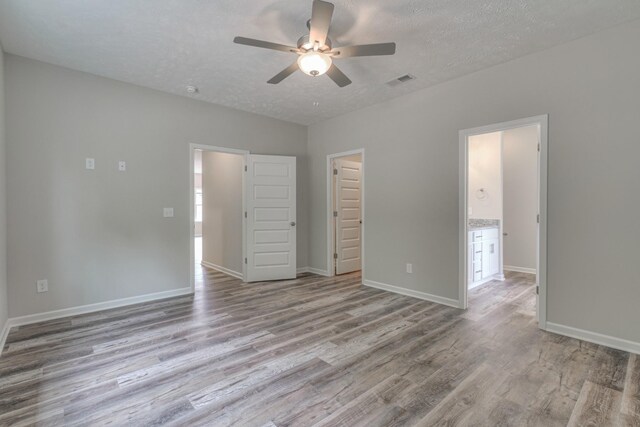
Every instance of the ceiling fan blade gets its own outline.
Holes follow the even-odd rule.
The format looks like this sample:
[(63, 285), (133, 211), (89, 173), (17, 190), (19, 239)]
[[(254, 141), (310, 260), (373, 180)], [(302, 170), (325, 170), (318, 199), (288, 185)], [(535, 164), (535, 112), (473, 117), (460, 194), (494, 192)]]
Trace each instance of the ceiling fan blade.
[(299, 68), (297, 61), (291, 65), (283, 70), (268, 81), (267, 83), (272, 84), (277, 84), (292, 74), (296, 71), (300, 69)]
[(340, 58), (364, 56), (394, 55), (396, 48), (396, 44), (393, 42), (389, 43), (385, 43), (361, 45), (356, 45), (336, 48), (332, 51), (334, 58)]
[(338, 68), (333, 63), (326, 73), (339, 87), (345, 87), (353, 82)]
[(297, 48), (280, 44), (254, 39), (242, 37), (234, 37), (234, 43), (250, 46), (269, 49), (281, 51), (286, 52), (291, 52), (295, 53), (299, 51)]
[(320, 0), (314, 0), (313, 3), (312, 14), (310, 22), (310, 33), (309, 42), (317, 42), (320, 47), (325, 45), (326, 40), (331, 22), (334, 6), (332, 3), (327, 2)]

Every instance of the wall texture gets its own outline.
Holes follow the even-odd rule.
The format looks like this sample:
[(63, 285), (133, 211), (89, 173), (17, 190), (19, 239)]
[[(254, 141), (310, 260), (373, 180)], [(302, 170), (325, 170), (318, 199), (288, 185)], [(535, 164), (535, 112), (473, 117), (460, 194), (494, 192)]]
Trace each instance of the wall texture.
[(537, 228), (537, 221), (536, 216), (538, 212), (537, 203), (538, 186), (537, 181), (538, 154), (537, 150), (538, 140), (538, 129), (536, 125), (503, 131), (503, 231), (508, 235), (503, 239), (504, 249), (504, 266), (536, 270)]
[(0, 45), (0, 338), (4, 326), (8, 317), (7, 269), (6, 245), (7, 241), (6, 236), (7, 212), (6, 197), (6, 183), (7, 183), (5, 155), (6, 150), (5, 125), (4, 61), (4, 54)]
[(241, 155), (215, 152), (203, 152), (203, 221), (202, 225), (203, 233), (203, 261), (231, 270), (242, 275), (242, 228), (243, 224), (242, 193), (243, 158)]
[[(365, 278), (450, 298), (458, 298), (458, 130), (543, 114), (549, 114), (548, 254), (548, 321), (640, 342), (640, 312), (637, 308), (640, 292), (634, 267), (639, 257), (640, 226), (637, 217), (640, 201), (636, 185), (640, 180), (640, 147), (637, 123), (640, 112), (640, 57), (637, 53), (640, 36), (640, 20), (421, 91), (310, 126), (309, 141), (311, 200), (310, 254), (312, 267), (326, 269), (326, 225), (325, 212), (326, 154), (365, 147)], [(405, 262), (413, 262), (413, 274), (404, 273)]]
[[(6, 54), (5, 60), (7, 131), (8, 212), (8, 279), (9, 315), (13, 317), (181, 288), (189, 287), (189, 142), (246, 149), (257, 154), (297, 155), (301, 171), (305, 171), (306, 135), (305, 127), (139, 87)], [(302, 267), (307, 261), (305, 173), (300, 173), (298, 185), (299, 224), (298, 257)], [(35, 281), (41, 278), (49, 279), (49, 293), (35, 293)], [(96, 170), (84, 170), (85, 157), (96, 158)], [(175, 207), (175, 218), (162, 218), (162, 207)], [(118, 160), (127, 160), (127, 172), (117, 172)]]
[(469, 218), (480, 219), (497, 219), (502, 221), (503, 211), (502, 166), (502, 131), (472, 136), (469, 139), (468, 155), (469, 173), (468, 178), (469, 182), (468, 205), (470, 209)]

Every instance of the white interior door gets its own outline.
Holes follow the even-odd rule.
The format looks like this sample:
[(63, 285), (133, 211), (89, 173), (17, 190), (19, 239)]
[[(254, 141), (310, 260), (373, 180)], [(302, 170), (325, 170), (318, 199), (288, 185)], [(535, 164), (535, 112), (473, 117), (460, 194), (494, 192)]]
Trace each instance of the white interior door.
[(361, 163), (339, 159), (335, 159), (334, 164), (335, 190), (335, 196), (334, 200), (335, 206), (334, 214), (335, 220), (335, 234), (334, 238), (335, 244), (335, 267), (336, 275), (361, 270)]
[(290, 279), (296, 277), (296, 158), (287, 156), (249, 155), (247, 169), (247, 260), (247, 282), (270, 280)]

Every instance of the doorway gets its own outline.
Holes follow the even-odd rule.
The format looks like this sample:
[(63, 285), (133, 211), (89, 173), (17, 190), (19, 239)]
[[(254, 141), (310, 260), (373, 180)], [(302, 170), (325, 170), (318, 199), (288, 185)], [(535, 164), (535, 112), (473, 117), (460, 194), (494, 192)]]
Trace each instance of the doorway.
[(493, 280), (505, 280), (505, 270), (511, 274), (535, 274), (536, 298), (536, 314), (540, 328), (544, 329), (546, 325), (546, 267), (547, 133), (547, 115), (460, 131), (460, 272), (459, 296), (461, 309), (468, 306), (468, 290)]
[(200, 283), (206, 267), (243, 280), (245, 275), (244, 259), (245, 255), (244, 238), (245, 228), (243, 213), (245, 209), (244, 184), (244, 169), (248, 151), (209, 146), (191, 144), (190, 151), (191, 178), (190, 182), (191, 230), (191, 287), (195, 290), (196, 283)]
[(329, 276), (340, 275), (364, 270), (364, 148), (347, 152), (332, 154), (327, 157), (328, 174), (327, 185), (327, 205), (328, 209), (327, 224), (328, 235), (327, 240), (328, 253), (327, 262)]
[[(291, 156), (261, 155), (250, 154), (249, 151), (195, 144), (189, 144), (189, 165), (190, 277), (191, 289), (195, 292), (197, 279), (196, 270), (199, 265), (214, 269), (248, 282), (291, 279), (296, 277), (296, 158)], [(197, 214), (196, 185), (196, 158), (201, 155), (202, 204), (202, 261), (196, 265)]]

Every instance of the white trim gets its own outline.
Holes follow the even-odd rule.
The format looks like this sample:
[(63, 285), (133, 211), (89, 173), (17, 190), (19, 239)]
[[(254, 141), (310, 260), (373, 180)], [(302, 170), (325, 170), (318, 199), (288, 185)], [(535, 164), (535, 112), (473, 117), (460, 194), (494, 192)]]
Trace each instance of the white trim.
[(534, 268), (530, 268), (506, 265), (502, 268), (506, 271), (519, 272), (521, 273), (536, 274), (536, 269)]
[(405, 288), (369, 280), (364, 280), (363, 285), (374, 288), (412, 297), (437, 303), (449, 306), (456, 308), (460, 308), (459, 301), (452, 299), (430, 294)]
[(467, 286), (468, 288), (467, 269), (468, 235), (467, 231), (468, 215), (468, 140), (470, 136), (501, 131), (533, 125), (539, 125), (539, 141), (540, 145), (539, 160), (538, 188), (539, 192), (538, 197), (540, 219), (538, 231), (537, 253), (538, 252), (536, 281), (539, 288), (539, 294), (537, 308), (538, 327), (542, 329), (546, 329), (547, 285), (547, 190), (548, 158), (548, 114), (474, 128), (459, 131), (459, 273), (459, 299), (461, 308), (466, 309), (468, 305)]
[(624, 339), (585, 330), (550, 322), (546, 322), (546, 331), (570, 337), (624, 351), (637, 354), (640, 354), (640, 343)]
[(335, 270), (333, 267), (333, 241), (334, 237), (333, 232), (333, 212), (332, 208), (333, 180), (332, 161), (337, 158), (361, 154), (361, 213), (361, 268), (362, 278), (366, 277), (365, 274), (365, 229), (366, 225), (365, 216), (365, 148), (351, 150), (327, 155), (327, 165), (326, 169), (327, 177), (326, 189), (327, 237), (327, 259), (326, 270), (317, 270), (324, 272), (321, 274), (330, 277), (335, 276)]
[(203, 260), (202, 259), (201, 264), (202, 266), (215, 270), (233, 277), (243, 280), (243, 274), (239, 272), (220, 266)]
[(35, 314), (11, 318), (8, 321), (9, 328), (19, 326), (73, 316), (122, 307), (130, 305), (193, 294), (191, 287), (187, 287), (177, 289), (114, 300), (74, 307), (51, 311)]
[(328, 277), (332, 277), (327, 270), (318, 269), (316, 268), (308, 267), (308, 272), (311, 273), (319, 275)]
[(9, 332), (11, 328), (9, 321), (9, 319), (7, 319), (1, 331), (0, 332), (0, 356), (1, 354), (3, 349), (5, 345)]
[(300, 267), (296, 269), (296, 274), (310, 273), (309, 268), (310, 267)]
[[(246, 212), (246, 198), (245, 183), (246, 175), (244, 171), (247, 164), (247, 158), (250, 153), (248, 150), (244, 150), (190, 143), (189, 148), (189, 215), (190, 256), (189, 259), (190, 283), (191, 291), (195, 293), (195, 253), (194, 249), (195, 229), (194, 206), (194, 191), (195, 186), (194, 179), (194, 150), (211, 151), (234, 154), (242, 155), (243, 160), (242, 185), (242, 211)], [(246, 264), (243, 262), (246, 257), (246, 219), (243, 217), (242, 236), (242, 261), (243, 271), (241, 279), (242, 281), (246, 275)]]

